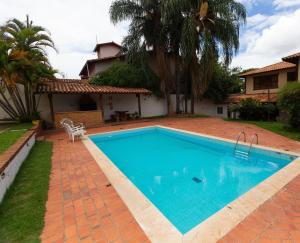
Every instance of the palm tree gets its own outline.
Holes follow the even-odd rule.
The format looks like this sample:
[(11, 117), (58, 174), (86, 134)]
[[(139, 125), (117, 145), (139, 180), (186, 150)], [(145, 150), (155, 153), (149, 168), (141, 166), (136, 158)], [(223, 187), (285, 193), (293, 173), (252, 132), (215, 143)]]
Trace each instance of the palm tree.
[(173, 84), (170, 71), (170, 63), (168, 58), (169, 46), (168, 29), (163, 25), (162, 18), (162, 0), (115, 0), (110, 7), (110, 16), (113, 23), (115, 24), (121, 21), (130, 20), (130, 23), (128, 35), (124, 39), (122, 44), (129, 60), (134, 62), (137, 58), (141, 61), (149, 60), (149, 55), (153, 55), (156, 61), (156, 66), (155, 70), (161, 81), (161, 89), (166, 96), (168, 103), (168, 109), (170, 104), (169, 95)]
[[(22, 22), (16, 19), (9, 20), (4, 26), (0, 27), (0, 36), (1, 44), (6, 51), (2, 53), (3, 61), (0, 65), (0, 73), (8, 73), (13, 79), (6, 75), (0, 75), (5, 87), (12, 99), (17, 110), (18, 117), (29, 121), (37, 109), (37, 106), (35, 102), (35, 97), (33, 91), (35, 86), (42, 78), (53, 77), (55, 72), (52, 68), (47, 57), (46, 48), (49, 47), (56, 50), (53, 42), (48, 31), (43, 27), (34, 25), (32, 21), (30, 21), (27, 15), (26, 21)], [(21, 57), (16, 60), (13, 57), (11, 60), (11, 55), (17, 53), (21, 54)], [(24, 100), (19, 88), (22, 84), (24, 91)], [(2, 88), (2, 98), (4, 101), (4, 92)]]
[(214, 65), (219, 57), (223, 58), (226, 65), (230, 63), (233, 56), (237, 51), (239, 47), (239, 30), (241, 25), (245, 23), (246, 19), (246, 11), (243, 5), (234, 0), (164, 0), (164, 10), (163, 15), (167, 22), (175, 16), (178, 16), (183, 19), (182, 27), (180, 31), (181, 38), (180, 43), (180, 53), (184, 60), (185, 68), (189, 70), (192, 90), (192, 114), (194, 111), (194, 97), (198, 98), (201, 97), (207, 88), (213, 69)]

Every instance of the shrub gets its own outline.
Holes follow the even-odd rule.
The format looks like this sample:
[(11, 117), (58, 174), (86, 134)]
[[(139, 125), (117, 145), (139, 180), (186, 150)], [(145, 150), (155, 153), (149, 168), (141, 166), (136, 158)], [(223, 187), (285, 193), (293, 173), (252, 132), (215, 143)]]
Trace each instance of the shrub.
[(279, 93), (278, 101), (280, 109), (284, 112), (287, 112), (289, 116), (289, 124), (293, 127), (297, 129), (300, 129), (300, 82), (294, 82), (286, 85)]
[(160, 93), (160, 84), (159, 79), (148, 66), (142, 66), (120, 62), (116, 62), (110, 67), (105, 71), (98, 74), (92, 78), (91, 83), (97, 85), (106, 85), (118, 87), (139, 88), (145, 88), (150, 90), (157, 95), (161, 94)]
[(243, 100), (240, 103), (239, 114), (240, 112), (240, 118), (244, 120), (260, 120), (261, 118), (261, 105), (257, 100), (250, 98)]
[(271, 103), (263, 104), (256, 100), (251, 98), (247, 98), (249, 99), (242, 100), (239, 104), (235, 105), (232, 105), (230, 109), (231, 112), (239, 112), (240, 114), (240, 119), (247, 120), (275, 120), (278, 115), (278, 111), (277, 107), (273, 104)]
[(271, 103), (265, 103), (267, 104), (262, 104), (261, 107), (261, 115), (262, 115), (261, 119), (264, 120), (270, 121), (271, 120), (276, 120), (276, 118), (279, 114), (279, 112), (277, 106)]

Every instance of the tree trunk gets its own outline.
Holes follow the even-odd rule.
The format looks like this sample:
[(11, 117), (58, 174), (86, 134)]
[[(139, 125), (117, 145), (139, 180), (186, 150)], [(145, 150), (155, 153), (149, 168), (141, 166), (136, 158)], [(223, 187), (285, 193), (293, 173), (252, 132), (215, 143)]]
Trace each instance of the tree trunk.
[(1, 106), (4, 110), (4, 106), (7, 111), (8, 109), (9, 115), (13, 115), (14, 117), (14, 119), (16, 119), (18, 115), (17, 116), (17, 111), (15, 109), (8, 100), (2, 90), (0, 90), (0, 93), (3, 99), (3, 102), (0, 98), (1, 104)]
[(180, 110), (180, 92), (181, 94), (180, 87), (180, 80), (178, 76), (179, 72), (179, 65), (177, 55), (175, 58), (175, 80), (176, 84), (175, 82), (176, 92), (176, 114), (180, 114), (181, 113)]
[(194, 109), (195, 101), (195, 97), (192, 91), (191, 93), (191, 114), (194, 114)]
[(166, 93), (167, 107), (167, 115), (170, 116), (171, 114), (171, 104), (170, 95), (168, 91)]

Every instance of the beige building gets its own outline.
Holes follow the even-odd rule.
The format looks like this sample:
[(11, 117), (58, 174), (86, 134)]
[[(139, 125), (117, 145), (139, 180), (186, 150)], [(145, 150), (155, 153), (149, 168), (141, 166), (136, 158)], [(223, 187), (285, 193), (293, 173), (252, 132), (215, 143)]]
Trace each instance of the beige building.
[(115, 61), (120, 60), (124, 60), (124, 56), (121, 52), (122, 46), (114, 42), (109, 42), (105, 43), (97, 44), (95, 48), (94, 47), (94, 51), (97, 55), (97, 59), (93, 59), (87, 60), (79, 74), (82, 79), (90, 78), (91, 77), (100, 72), (102, 72), (109, 68)]
[(228, 103), (236, 103), (244, 99), (249, 98), (253, 98), (258, 100), (262, 102), (271, 102), (275, 103), (277, 99), (277, 95), (278, 91), (282, 88), (289, 82), (299, 82), (300, 76), (300, 52), (283, 58), (281, 62), (264, 67), (252, 70), (242, 74), (239, 76), (245, 79), (245, 94), (232, 95), (227, 99)]

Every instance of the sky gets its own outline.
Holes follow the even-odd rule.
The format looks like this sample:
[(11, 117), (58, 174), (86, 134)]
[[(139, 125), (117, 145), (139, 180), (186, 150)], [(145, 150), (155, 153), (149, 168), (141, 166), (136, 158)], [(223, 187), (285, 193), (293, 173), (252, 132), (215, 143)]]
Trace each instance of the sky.
[[(79, 78), (79, 73), (87, 59), (97, 57), (93, 50), (97, 43), (112, 41), (120, 43), (126, 34), (128, 27), (128, 22), (124, 22), (114, 26), (110, 21), (109, 14), (109, 8), (113, 0), (53, 0), (49, 1), (43, 0), (0, 0), (0, 24), (4, 24), (8, 19), (15, 18), (25, 20), (27, 13), (35, 24), (43, 26), (49, 30), (59, 52), (49, 51), (49, 57), (52, 65), (59, 70), (60, 75), (66, 78)], [(300, 51), (300, 0), (236, 0), (243, 3), (246, 7), (248, 15), (246, 25), (242, 27), (240, 35), (240, 47), (239, 51), (232, 61), (232, 66), (245, 68), (261, 67), (281, 61), (281, 58), (290, 54)]]

